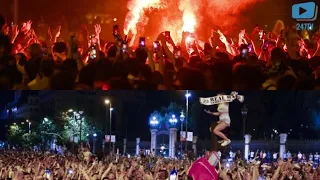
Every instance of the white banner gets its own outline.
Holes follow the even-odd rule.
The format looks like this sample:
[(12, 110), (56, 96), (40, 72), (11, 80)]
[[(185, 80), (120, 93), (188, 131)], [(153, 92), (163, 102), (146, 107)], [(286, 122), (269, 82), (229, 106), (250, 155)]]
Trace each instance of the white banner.
[(193, 142), (193, 132), (187, 132), (187, 141)]
[(105, 135), (105, 142), (108, 142), (106, 143), (110, 142), (110, 135)]
[(108, 142), (106, 143), (110, 142), (110, 141), (110, 139), (113, 144), (114, 143), (116, 142), (116, 136), (115, 135), (111, 135), (111, 139), (110, 138), (110, 135), (105, 135), (105, 142)]
[(231, 101), (237, 100), (242, 103), (244, 100), (244, 96), (240, 95), (238, 95), (238, 92), (232, 92), (231, 95), (220, 95), (212, 97), (204, 98), (200, 98), (200, 103), (204, 105), (210, 106), (211, 105), (219, 104), (229, 102), (233, 102)]
[(180, 141), (186, 141), (186, 132), (184, 131), (180, 131)]
[(116, 137), (117, 136), (113, 135), (111, 137), (111, 142), (114, 143), (116, 142)]
[(193, 141), (193, 132), (187, 132), (187, 133), (184, 131), (180, 131), (180, 141)]

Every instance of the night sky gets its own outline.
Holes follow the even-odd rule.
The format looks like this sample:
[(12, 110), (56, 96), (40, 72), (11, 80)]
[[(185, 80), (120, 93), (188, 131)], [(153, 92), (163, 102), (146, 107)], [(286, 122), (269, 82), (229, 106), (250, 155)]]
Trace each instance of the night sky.
[[(316, 91), (283, 92), (277, 91), (273, 92), (261, 91), (245, 92), (239, 92), (239, 94), (244, 95), (245, 99), (244, 103), (240, 103), (236, 101), (230, 104), (231, 127), (227, 132), (232, 139), (238, 139), (242, 137), (242, 120), (241, 109), (243, 104), (247, 104), (248, 109), (248, 113), (246, 126), (247, 132), (258, 138), (269, 138), (273, 128), (280, 132), (290, 132), (289, 138), (293, 139), (306, 138), (320, 138), (320, 92)], [(150, 91), (144, 92), (146, 99), (145, 103), (136, 104), (135, 107), (127, 109), (124, 113), (131, 117), (126, 126), (128, 138), (133, 140), (136, 137), (140, 137), (144, 140), (148, 140), (150, 136), (148, 124), (148, 119), (151, 113), (155, 110), (160, 110), (161, 107), (168, 106), (171, 102), (175, 102), (180, 105), (185, 106), (185, 100), (184, 95), (185, 91)], [(212, 121), (218, 121), (218, 118), (209, 115), (203, 112), (204, 108), (209, 109), (214, 112), (218, 106), (205, 107), (199, 103), (199, 97), (207, 97), (214, 96), (219, 92), (211, 91), (190, 91), (191, 95), (189, 103), (189, 115), (195, 122), (195, 126), (192, 130), (202, 139), (209, 139), (209, 134), (208, 127)], [(5, 102), (11, 99), (14, 91), (2, 91), (0, 94), (0, 108), (3, 109)], [(229, 95), (230, 91), (225, 93)]]

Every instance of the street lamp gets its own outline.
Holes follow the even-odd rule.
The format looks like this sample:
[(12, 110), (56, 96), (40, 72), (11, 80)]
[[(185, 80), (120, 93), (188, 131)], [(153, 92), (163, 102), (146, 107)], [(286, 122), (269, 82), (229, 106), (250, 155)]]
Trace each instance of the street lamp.
[(111, 142), (112, 128), (112, 112), (113, 110), (111, 101), (108, 99), (106, 99), (105, 102), (106, 105), (109, 105), (109, 132), (110, 130), (109, 134), (110, 132), (109, 141), (110, 141), (109, 144), (109, 151), (111, 154)]
[[(189, 90), (187, 90), (185, 95), (186, 99), (186, 123), (185, 121), (186, 127), (186, 135), (187, 137), (188, 127), (188, 119), (189, 105), (189, 97), (191, 97), (191, 93), (190, 95)], [(187, 143), (188, 143), (186, 139), (186, 144), (185, 149), (187, 152)]]
[(241, 110), (241, 112), (243, 119), (243, 138), (245, 136), (246, 132), (246, 118), (248, 111), (247, 105), (245, 104), (244, 104)]
[(151, 126), (154, 127), (158, 125), (159, 123), (159, 122), (155, 116), (153, 116), (149, 123), (150, 123)]
[(49, 121), (48, 118), (44, 118), (44, 122), (48, 122)]
[(178, 121), (175, 116), (176, 115), (172, 115), (170, 119), (169, 118), (169, 122), (173, 125), (175, 125)]
[(93, 135), (93, 152), (95, 155), (96, 145), (96, 139), (97, 135), (95, 132)]
[(185, 118), (185, 116), (182, 110), (180, 117), (180, 123), (181, 121), (180, 125), (181, 123), (180, 136), (180, 154), (182, 158), (182, 141), (181, 137), (183, 129), (183, 122)]
[(27, 121), (28, 125), (29, 134), (31, 134), (31, 123), (27, 118), (26, 123)]

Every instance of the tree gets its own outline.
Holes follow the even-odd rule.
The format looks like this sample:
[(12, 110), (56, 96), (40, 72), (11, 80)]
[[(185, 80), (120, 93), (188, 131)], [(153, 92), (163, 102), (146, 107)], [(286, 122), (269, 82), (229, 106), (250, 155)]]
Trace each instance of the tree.
[(89, 134), (98, 133), (99, 130), (94, 127), (90, 121), (87, 120), (90, 119), (85, 116), (79, 114), (75, 115), (68, 115), (68, 113), (62, 113), (62, 117), (64, 124), (62, 132), (62, 136), (64, 141), (66, 142), (71, 141), (69, 142), (74, 142), (80, 139), (80, 130), (81, 132), (81, 141), (86, 141), (88, 140), (88, 136)]
[(57, 131), (56, 125), (50, 120), (48, 118), (44, 118), (42, 122), (38, 125), (37, 132), (38, 135), (40, 135), (43, 145), (45, 146), (50, 142), (52, 142), (55, 138), (56, 137), (52, 134), (55, 134)]
[(15, 125), (11, 125), (9, 129), (8, 136), (8, 140), (10, 144), (15, 145), (22, 146), (23, 142), (23, 135), (25, 134), (25, 130), (24, 132), (23, 128), (19, 127), (18, 125), (14, 124)]

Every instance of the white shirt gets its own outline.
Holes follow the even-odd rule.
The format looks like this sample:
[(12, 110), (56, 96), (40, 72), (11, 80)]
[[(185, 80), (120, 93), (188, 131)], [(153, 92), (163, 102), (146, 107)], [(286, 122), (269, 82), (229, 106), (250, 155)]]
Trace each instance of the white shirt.
[(218, 105), (217, 111), (220, 113), (221, 113), (219, 117), (220, 120), (228, 120), (230, 119), (229, 112), (229, 105), (225, 103), (222, 103)]
[(283, 158), (287, 158), (287, 154), (285, 152), (283, 155)]
[(311, 153), (309, 156), (309, 161), (313, 161), (313, 155)]
[(229, 153), (230, 158), (233, 158), (233, 152), (231, 150)]
[(263, 156), (261, 157), (266, 158), (266, 153), (263, 153)]
[(273, 159), (277, 159), (277, 153), (274, 153), (273, 155)]
[(254, 152), (251, 152), (250, 155), (251, 158), (254, 158)]

